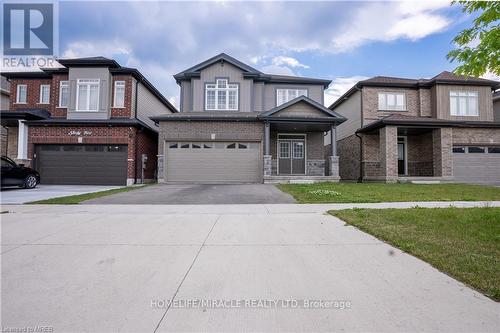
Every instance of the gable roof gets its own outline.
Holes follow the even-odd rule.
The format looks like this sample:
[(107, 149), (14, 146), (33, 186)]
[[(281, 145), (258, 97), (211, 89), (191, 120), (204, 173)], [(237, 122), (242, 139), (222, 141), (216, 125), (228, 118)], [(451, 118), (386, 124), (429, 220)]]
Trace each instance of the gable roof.
[(211, 65), (218, 62), (227, 62), (239, 68), (243, 71), (243, 78), (252, 78), (257, 81), (265, 82), (278, 83), (316, 84), (323, 85), (326, 89), (332, 81), (330, 80), (304, 77), (267, 74), (262, 72), (224, 53), (221, 53), (209, 59), (187, 69), (174, 75), (174, 77), (177, 83), (181, 81), (199, 77), (202, 70)]
[(429, 79), (417, 79), (382, 76), (377, 76), (364, 80), (358, 82), (350, 89), (329, 106), (330, 109), (333, 109), (341, 104), (355, 92), (363, 87), (391, 87), (416, 89), (421, 88), (429, 88), (437, 84), (471, 85), (489, 86), (493, 89), (497, 89), (500, 88), (500, 82), (492, 80), (485, 79), (468, 76), (458, 75), (448, 71), (444, 71)]
[(324, 113), (327, 118), (335, 118), (336, 123), (341, 123), (347, 120), (346, 118), (338, 113), (327, 108), (321, 104), (303, 95), (298, 97), (276, 107), (268, 111), (263, 112), (259, 113), (258, 118), (264, 120), (277, 119), (276, 114), (285, 109), (295, 104), (303, 102)]

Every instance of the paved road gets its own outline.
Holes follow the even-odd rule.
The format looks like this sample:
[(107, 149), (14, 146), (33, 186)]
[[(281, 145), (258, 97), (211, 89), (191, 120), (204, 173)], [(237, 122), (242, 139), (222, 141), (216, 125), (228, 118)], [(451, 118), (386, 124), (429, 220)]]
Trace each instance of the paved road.
[(292, 196), (277, 189), (274, 185), (262, 184), (206, 185), (202, 184), (196, 185), (176, 185), (158, 184), (133, 191), (120, 193), (114, 195), (90, 200), (85, 202), (85, 204), (259, 204), (294, 203), (295, 201)]
[(0, 204), (20, 204), (28, 202), (48, 199), (58, 197), (82, 194), (107, 190), (121, 187), (119, 186), (106, 186), (84, 185), (45, 185), (41, 184), (33, 189), (24, 189), (15, 187), (7, 188), (3, 188), (0, 192)]
[[(433, 268), (429, 265), (323, 213), (324, 205), (222, 205), (218, 206), (108, 205), (48, 206), (2, 206), (9, 212), (1, 215), (2, 239), (2, 323), (3, 327), (54, 326), (54, 332), (81, 331), (118, 332), (257, 331), (382, 331), (386, 332), (419, 331), (476, 332), (497, 331), (500, 326), (500, 305)], [(349, 309), (315, 309), (293, 308), (294, 303), (281, 302), (274, 306), (257, 300), (303, 300), (307, 299), (348, 301)], [(229, 308), (179, 308), (180, 302), (193, 299), (234, 301), (225, 305)], [(163, 301), (172, 298), (179, 302), (168, 308)], [(236, 300), (248, 300), (238, 307)], [(341, 307), (342, 303), (321, 303)], [(279, 307), (289, 303), (292, 308)]]

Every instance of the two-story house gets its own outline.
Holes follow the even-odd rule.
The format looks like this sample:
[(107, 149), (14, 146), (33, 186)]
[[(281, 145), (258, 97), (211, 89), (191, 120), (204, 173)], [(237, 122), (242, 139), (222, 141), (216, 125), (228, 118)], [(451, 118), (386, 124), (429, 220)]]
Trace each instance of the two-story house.
[(323, 106), (324, 90), (331, 82), (327, 80), (265, 74), (225, 54), (220, 54), (173, 76), (181, 88), (180, 113), (151, 118), (159, 123), (158, 178), (160, 182), (196, 182), (209, 183), (246, 182), (250, 183), (308, 181), (338, 181), (338, 163), (335, 140), (327, 152), (323, 144), (325, 134), (344, 121), (343, 117)]
[(122, 67), (114, 60), (101, 57), (58, 60), (62, 68), (30, 72), (2, 73), (9, 80), (11, 89), (10, 110), (1, 110), (1, 125), (7, 129), (7, 155), (18, 162), (33, 167), (40, 172), (42, 184), (131, 184), (141, 181), (152, 181), (156, 177), (158, 128), (150, 116), (169, 114), (177, 111), (153, 85), (137, 69)]
[(337, 134), (341, 178), (350, 180), (407, 181), (424, 180), (470, 182), (500, 182), (500, 123), (494, 121), (492, 90), (499, 87), (499, 82), (476, 78), (459, 76), (449, 72), (443, 72), (430, 79), (410, 79), (378, 76), (359, 82), (329, 107), (329, 108), (349, 119), (338, 127)]

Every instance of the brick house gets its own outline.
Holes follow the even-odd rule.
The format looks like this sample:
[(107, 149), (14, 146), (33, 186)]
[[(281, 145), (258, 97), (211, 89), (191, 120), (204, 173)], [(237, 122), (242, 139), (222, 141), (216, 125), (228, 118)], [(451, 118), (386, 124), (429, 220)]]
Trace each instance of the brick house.
[(59, 60), (62, 68), (30, 72), (2, 73), (11, 83), (10, 110), (1, 110), (2, 127), (7, 133), (5, 145), (7, 149), (6, 155), (20, 163), (31, 166), (40, 172), (42, 184), (116, 184), (123, 185), (156, 179), (158, 128), (150, 117), (178, 112), (147, 79), (137, 69), (122, 67), (114, 60), (101, 57), (66, 59)]
[(160, 182), (191, 182), (214, 183), (246, 182), (250, 183), (308, 181), (338, 181), (338, 160), (335, 149), (336, 142), (326, 152), (323, 142), (325, 134), (344, 121), (343, 117), (323, 106), (324, 89), (330, 84), (330, 80), (265, 74), (223, 53), (179, 73), (174, 76), (181, 89), (180, 113), (152, 118), (159, 123), (158, 178)]
[(500, 124), (494, 115), (492, 97), (492, 90), (499, 88), (499, 82), (476, 78), (458, 76), (447, 71), (429, 79), (409, 79), (379, 76), (359, 82), (329, 107), (349, 120), (337, 127), (338, 152), (340, 160), (339, 170), (341, 179), (351, 180), (384, 181), (390, 182), (424, 180), (468, 182), (500, 182)]

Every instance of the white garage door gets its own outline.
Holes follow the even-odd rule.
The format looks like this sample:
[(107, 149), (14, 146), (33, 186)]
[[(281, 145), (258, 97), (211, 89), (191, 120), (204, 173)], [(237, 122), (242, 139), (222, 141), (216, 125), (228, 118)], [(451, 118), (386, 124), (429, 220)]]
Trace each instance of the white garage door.
[(500, 183), (500, 147), (466, 146), (453, 146), (453, 172), (455, 181), (461, 182), (484, 183)]
[(260, 143), (252, 142), (166, 142), (166, 163), (165, 161), (166, 178), (168, 182), (220, 183), (256, 183), (262, 181), (262, 163), (260, 155)]

